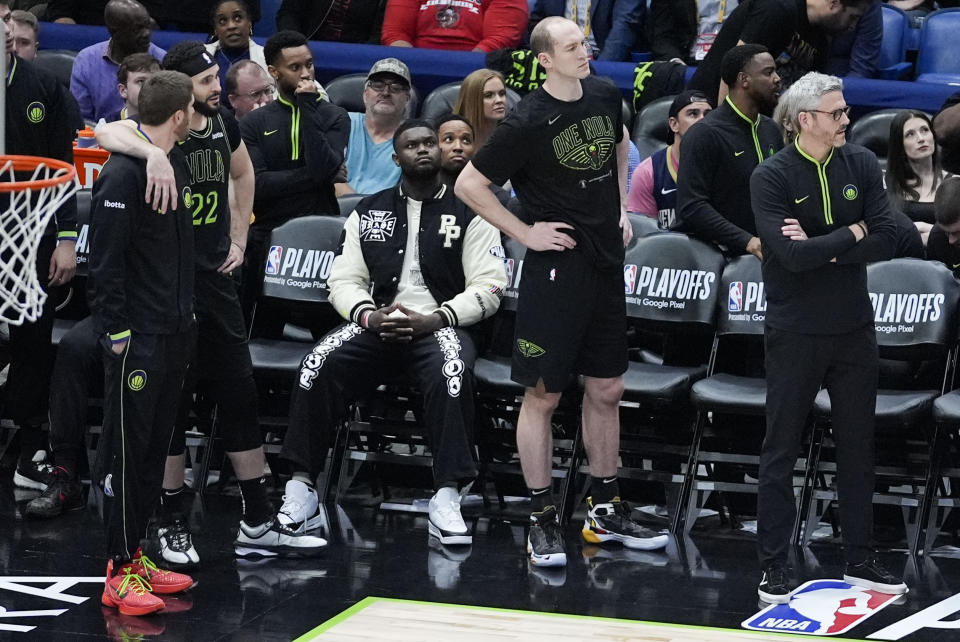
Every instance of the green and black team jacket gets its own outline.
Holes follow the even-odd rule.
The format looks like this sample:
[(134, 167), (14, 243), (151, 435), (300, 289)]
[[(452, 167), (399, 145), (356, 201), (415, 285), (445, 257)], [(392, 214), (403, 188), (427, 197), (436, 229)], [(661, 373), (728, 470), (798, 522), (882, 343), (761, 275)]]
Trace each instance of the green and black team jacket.
[(761, 115), (753, 122), (739, 110), (728, 97), (720, 106), (688, 130), (683, 140), (678, 176), (676, 229), (724, 246), (733, 254), (745, 253), (747, 244), (756, 233), (749, 189), (750, 176), (756, 166), (782, 148), (782, 138), (773, 120)]
[[(77, 104), (70, 92), (52, 75), (13, 55), (7, 78), (5, 131), (6, 153), (13, 155), (28, 155), (52, 158), (73, 164), (73, 153), (72, 142), (75, 138), (78, 125), (82, 124)], [(77, 240), (77, 213), (75, 197), (71, 197), (57, 211), (55, 217), (45, 231), (45, 235), (57, 234), (60, 239)], [(1, 206), (6, 207), (6, 196), (0, 196)], [(21, 179), (30, 179), (28, 175), (17, 175)]]
[(176, 209), (166, 212), (157, 211), (144, 201), (147, 180), (145, 161), (116, 152), (110, 155), (93, 187), (91, 210), (90, 308), (99, 331), (107, 333), (114, 342), (122, 341), (133, 333), (156, 334), (173, 334), (189, 330), (193, 320), (194, 236), (191, 212), (185, 204), (189, 191), (189, 175), (183, 155), (176, 147), (169, 157), (180, 193)]
[(319, 99), (317, 94), (297, 94), (292, 102), (283, 96), (246, 116), (240, 123), (242, 137), (247, 147), (255, 171), (254, 224), (250, 232), (262, 234), (287, 221), (306, 214), (340, 214), (333, 186), (333, 178), (342, 164), (350, 130), (350, 121), (345, 109)]
[[(866, 263), (893, 258), (896, 242), (896, 228), (879, 165), (874, 154), (865, 148), (851, 144), (834, 149), (822, 164), (802, 151), (802, 138), (756, 168), (750, 183), (753, 208), (763, 253), (762, 269), (768, 305), (765, 323), (772, 328), (806, 334), (841, 334), (858, 329), (873, 322), (873, 312), (867, 289)], [(797, 219), (808, 238), (800, 241), (789, 240), (781, 231), (786, 218)], [(848, 226), (859, 221), (866, 223), (869, 233), (859, 244)]]

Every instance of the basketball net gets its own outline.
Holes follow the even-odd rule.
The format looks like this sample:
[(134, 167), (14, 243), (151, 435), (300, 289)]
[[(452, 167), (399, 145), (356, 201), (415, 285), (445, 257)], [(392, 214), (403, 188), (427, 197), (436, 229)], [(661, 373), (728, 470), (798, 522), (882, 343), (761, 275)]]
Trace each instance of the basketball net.
[[(47, 270), (48, 266), (37, 266), (37, 255), (41, 239), (51, 219), (57, 211), (77, 190), (76, 173), (72, 165), (51, 159), (35, 157), (0, 156), (0, 200), (8, 201), (0, 211), (0, 320), (15, 325), (34, 322), (41, 316), (47, 294), (40, 285), (37, 269)], [(24, 179), (29, 172), (30, 179)]]

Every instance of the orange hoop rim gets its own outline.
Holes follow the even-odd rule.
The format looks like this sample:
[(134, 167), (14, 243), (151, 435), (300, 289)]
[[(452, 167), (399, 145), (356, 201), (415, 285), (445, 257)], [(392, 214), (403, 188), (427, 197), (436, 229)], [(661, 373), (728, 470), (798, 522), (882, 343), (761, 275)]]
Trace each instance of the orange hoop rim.
[(18, 191), (48, 189), (74, 180), (76, 176), (76, 169), (74, 165), (61, 160), (37, 156), (15, 155), (0, 155), (0, 170), (5, 169), (9, 162), (13, 164), (14, 171), (33, 171), (43, 163), (55, 171), (66, 170), (65, 174), (44, 179), (13, 181), (0, 180), (0, 193), (6, 193)]

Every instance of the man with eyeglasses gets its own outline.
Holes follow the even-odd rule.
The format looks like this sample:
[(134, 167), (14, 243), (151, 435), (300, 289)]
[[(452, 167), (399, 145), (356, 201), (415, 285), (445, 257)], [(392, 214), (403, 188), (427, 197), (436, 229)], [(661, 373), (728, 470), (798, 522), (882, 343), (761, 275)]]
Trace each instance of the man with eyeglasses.
[(392, 160), (394, 132), (405, 118), (411, 95), (411, 77), (408, 67), (395, 57), (378, 60), (372, 67), (367, 76), (362, 95), (365, 113), (350, 112), (351, 129), (346, 160), (348, 183), (337, 183), (337, 196), (349, 193), (372, 194), (395, 185), (400, 177), (400, 169)]
[(794, 585), (786, 567), (796, 510), (793, 488), (793, 472), (807, 418), (820, 388), (826, 388), (830, 396), (837, 463), (837, 486), (846, 565), (843, 581), (883, 593), (904, 594), (907, 586), (880, 564), (870, 546), (873, 520), (872, 495), (874, 488), (874, 417), (878, 376), (878, 357), (873, 310), (867, 289), (866, 263), (893, 258), (897, 230), (876, 157), (868, 149), (844, 142), (849, 119), (840, 78), (809, 72), (790, 88), (793, 113), (787, 115), (800, 131), (796, 141), (756, 168), (750, 181), (753, 210), (763, 250), (763, 277), (767, 294), (765, 333), (767, 395), (766, 432), (760, 455), (758, 506), (758, 546), (763, 575), (757, 593), (766, 602), (786, 603)]
[(275, 88), (272, 80), (259, 64), (250, 60), (244, 60), (232, 65), (225, 76), (225, 89), (236, 118), (240, 120), (249, 113), (272, 102), (275, 98)]

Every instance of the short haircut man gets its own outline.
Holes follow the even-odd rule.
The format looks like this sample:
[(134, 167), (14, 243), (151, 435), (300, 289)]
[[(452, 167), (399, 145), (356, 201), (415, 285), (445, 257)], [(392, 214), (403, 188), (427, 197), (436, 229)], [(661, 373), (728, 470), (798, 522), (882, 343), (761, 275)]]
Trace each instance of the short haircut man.
[(14, 50), (17, 56), (25, 60), (30, 61), (35, 59), (39, 43), (38, 38), (38, 21), (35, 15), (29, 11), (19, 10), (15, 10), (11, 12), (11, 19), (13, 23)]
[(837, 456), (837, 480), (846, 565), (843, 581), (887, 593), (906, 593), (906, 584), (881, 566), (870, 549), (873, 519), (874, 463), (873, 435), (878, 373), (878, 359), (873, 310), (867, 289), (866, 262), (892, 259), (896, 243), (896, 228), (876, 156), (867, 149), (846, 142), (845, 133), (849, 120), (840, 78), (810, 72), (792, 86), (800, 132), (795, 142), (760, 165), (750, 179), (753, 210), (763, 247), (763, 277), (768, 300), (765, 327), (767, 397), (766, 410), (767, 428), (760, 455), (758, 507), (758, 551), (763, 574), (757, 593), (767, 602), (787, 602), (792, 585), (786, 566), (796, 509), (792, 488), (794, 467), (803, 430), (819, 389), (824, 386), (830, 394)]
[[(470, 544), (473, 537), (461, 518), (459, 490), (471, 483), (477, 471), (472, 455), (473, 394), (472, 369), (477, 350), (467, 329), (496, 312), (506, 280), (498, 231), (456, 198), (451, 188), (439, 181), (440, 155), (435, 129), (426, 120), (408, 120), (398, 126), (394, 138), (394, 160), (402, 169), (400, 184), (362, 199), (346, 222), (341, 249), (334, 262), (328, 282), (331, 303), (347, 322), (327, 335), (304, 358), (291, 397), (290, 424), (284, 440), (283, 456), (293, 464), (295, 480), (310, 484), (324, 459), (325, 445), (343, 417), (344, 402), (378, 386), (385, 372), (409, 371), (424, 394), (424, 420), (432, 445), (435, 494), (429, 504), (429, 533), (443, 544)], [(370, 234), (365, 222), (375, 216), (395, 233)]]
[(761, 248), (750, 203), (749, 179), (755, 168), (782, 147), (782, 137), (773, 122), (765, 114), (776, 104), (780, 81), (772, 55), (762, 45), (749, 44), (731, 48), (722, 60), (723, 76), (732, 82), (729, 93), (707, 117), (689, 129), (685, 138), (678, 173), (684, 177), (678, 184), (676, 207), (676, 229), (696, 236), (702, 240), (720, 245), (728, 254), (737, 255), (748, 253), (761, 256)]
[(669, 229), (675, 221), (677, 183), (678, 179), (682, 140), (688, 130), (707, 115), (713, 108), (710, 99), (702, 92), (695, 90), (687, 90), (675, 97), (668, 111), (668, 125), (674, 138), (670, 146), (656, 152), (641, 162), (634, 171), (631, 181), (628, 196), (628, 210), (658, 219), (659, 225), (662, 229)]
[(265, 70), (256, 62), (249, 60), (243, 60), (232, 65), (226, 74), (224, 91), (226, 92), (237, 119), (241, 119), (252, 111), (267, 104), (275, 99), (275, 87), (272, 80)]
[[(591, 488), (582, 535), (589, 542), (619, 541), (630, 547), (648, 550), (665, 547), (667, 538), (635, 523), (620, 496), (617, 476), (620, 426), (618, 411), (626, 363), (626, 317), (622, 276), (624, 249), (633, 235), (625, 208), (629, 140), (624, 134), (620, 91), (609, 82), (591, 76), (584, 34), (576, 22), (554, 16), (540, 21), (530, 37), (546, 79), (540, 88), (526, 95), (457, 177), (456, 192), (478, 214), (527, 247), (511, 365), (511, 378), (525, 388), (516, 439), (524, 476), (531, 498), (531, 522), (526, 551), (532, 565), (563, 566), (567, 560), (551, 484), (552, 416), (571, 380), (583, 375), (584, 436), (588, 434)], [(491, 192), (489, 184), (502, 184), (510, 179), (531, 225), (509, 212)]]
[[(170, 593), (189, 588), (194, 582), (186, 575), (158, 570), (152, 574), (138, 544), (146, 536), (148, 520), (160, 495), (166, 452), (169, 443), (184, 375), (193, 319), (193, 231), (185, 197), (170, 211), (160, 211), (144, 200), (147, 178), (144, 161), (121, 153), (112, 153), (96, 181), (92, 200), (90, 274), (94, 284), (90, 308), (100, 335), (105, 374), (104, 435), (109, 438), (108, 474), (107, 546), (108, 560), (103, 603), (127, 613), (145, 614), (164, 608), (163, 600), (133, 587), (148, 580), (157, 593)], [(191, 80), (181, 73), (156, 72), (145, 82), (140, 95), (140, 126), (142, 134), (171, 156), (178, 187), (187, 188), (185, 159), (175, 147), (188, 133), (193, 100)]]
[(124, 99), (124, 107), (118, 115), (121, 120), (138, 114), (139, 93), (145, 80), (152, 74), (160, 70), (160, 62), (149, 53), (136, 53), (125, 57), (117, 71), (118, 91)]

